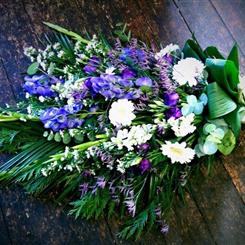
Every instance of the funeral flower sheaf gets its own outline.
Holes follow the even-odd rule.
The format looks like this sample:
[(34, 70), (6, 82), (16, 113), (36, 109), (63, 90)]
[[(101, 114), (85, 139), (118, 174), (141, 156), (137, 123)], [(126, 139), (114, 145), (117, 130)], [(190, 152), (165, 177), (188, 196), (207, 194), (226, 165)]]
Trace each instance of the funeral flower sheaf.
[(71, 211), (76, 217), (95, 218), (106, 215), (110, 218), (117, 213), (122, 220), (126, 221), (119, 235), (124, 238), (132, 236), (139, 237), (144, 229), (151, 228), (155, 224), (164, 235), (169, 227), (166, 220), (167, 214), (176, 195), (182, 198), (185, 191), (190, 183), (188, 179), (198, 167), (198, 158), (212, 156), (218, 152), (226, 155), (231, 153), (237, 143), (241, 124), (240, 114), (244, 113), (244, 98), (239, 86), (239, 65), (236, 45), (226, 60), (216, 49), (210, 48), (203, 51), (195, 39), (187, 41), (183, 49), (174, 43), (160, 49), (154, 48), (134, 38), (124, 28), (116, 32), (117, 36), (110, 42), (104, 38), (93, 35), (92, 39), (88, 40), (75, 33), (49, 23), (45, 23), (56, 31), (56, 40), (49, 40), (46, 49), (26, 48), (25, 53), (33, 63), (28, 67), (23, 86), (27, 101), (19, 104), (18, 108), (9, 108), (1, 109), (0, 123), (1, 127), (0, 133), (4, 141), (0, 145), (2, 151), (20, 152), (17, 156), (0, 167), (0, 180), (22, 184), (30, 193), (47, 194), (48, 190), (52, 191), (59, 203), (71, 203)]

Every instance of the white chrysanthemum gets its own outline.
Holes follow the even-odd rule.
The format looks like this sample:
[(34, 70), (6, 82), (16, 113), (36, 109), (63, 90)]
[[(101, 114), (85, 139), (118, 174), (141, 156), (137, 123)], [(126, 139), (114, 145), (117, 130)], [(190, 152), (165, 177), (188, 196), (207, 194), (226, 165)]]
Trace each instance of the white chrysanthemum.
[(111, 122), (114, 126), (127, 126), (131, 125), (132, 120), (136, 117), (133, 112), (134, 110), (134, 106), (132, 102), (127, 100), (128, 99), (119, 99), (118, 101), (114, 102), (113, 103), (109, 112), (109, 118)]
[(183, 137), (189, 134), (194, 132), (196, 130), (196, 126), (192, 125), (193, 121), (194, 121), (195, 115), (196, 114), (192, 113), (186, 116), (183, 116), (177, 119), (174, 119), (173, 117), (168, 120), (169, 126), (170, 124), (171, 128), (174, 132), (177, 137)]
[(170, 43), (172, 44), (167, 45), (166, 47), (162, 49), (157, 53), (155, 55), (155, 59), (158, 59), (166, 55), (167, 54), (169, 54), (176, 51), (176, 50), (180, 49), (178, 45), (174, 44)]
[(182, 164), (191, 162), (195, 155), (195, 151), (192, 149), (188, 147), (186, 147), (186, 143), (184, 142), (180, 143), (176, 142), (177, 143), (171, 143), (170, 141), (166, 141), (164, 145), (161, 146), (162, 154), (170, 158), (172, 163), (176, 163), (177, 162)]
[(175, 65), (173, 67), (173, 73), (172, 71), (173, 79), (180, 85), (184, 85), (187, 83), (188, 83), (190, 87), (197, 85), (198, 80), (199, 80), (203, 79), (204, 73), (204, 68), (205, 68), (204, 64), (200, 61), (194, 58), (187, 58), (181, 60)]

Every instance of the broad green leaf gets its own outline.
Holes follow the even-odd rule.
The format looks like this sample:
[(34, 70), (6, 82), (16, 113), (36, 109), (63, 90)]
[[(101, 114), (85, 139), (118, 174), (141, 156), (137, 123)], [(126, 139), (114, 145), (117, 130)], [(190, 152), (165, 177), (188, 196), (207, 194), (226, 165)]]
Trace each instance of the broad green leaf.
[(208, 104), (209, 114), (209, 118), (212, 119), (218, 118), (228, 114), (236, 109), (237, 107), (236, 103), (234, 102), (216, 82), (210, 84), (208, 84), (207, 88)]
[(226, 115), (225, 116), (224, 118), (225, 120), (231, 128), (236, 138), (238, 138), (240, 133), (241, 127), (241, 122), (240, 111), (240, 107), (237, 108), (237, 109)]
[(53, 29), (68, 36), (70, 36), (74, 39), (86, 44), (90, 43), (89, 42), (89, 41), (85, 39), (78, 34), (74, 32), (68, 30), (58, 25), (53, 24), (48, 22), (42, 22), (46, 25), (52, 29)]
[(29, 75), (33, 75), (37, 73), (35, 72), (37, 72), (39, 67), (39, 63), (37, 62), (32, 63), (28, 68), (27, 71), (28, 76)]
[(217, 48), (213, 46), (211, 46), (207, 47), (204, 51), (204, 52), (209, 58), (224, 59), (223, 55), (221, 54)]
[(195, 58), (199, 60), (205, 61), (206, 57), (206, 56), (197, 42), (193, 40), (189, 39), (185, 44), (183, 49), (182, 51), (184, 54), (185, 59), (187, 57), (191, 57)]
[(228, 130), (223, 139), (221, 143), (219, 144), (218, 145), (218, 149), (221, 153), (225, 155), (229, 155), (233, 150), (234, 149), (236, 144), (236, 140), (235, 136), (231, 130)]
[(238, 47), (236, 43), (231, 50), (229, 54), (227, 59), (233, 61), (233, 62), (235, 65), (238, 71), (239, 71), (239, 62), (238, 51)]
[(205, 64), (210, 74), (209, 80), (210, 78), (213, 82), (217, 82), (222, 89), (227, 93), (236, 101), (238, 100), (238, 92), (239, 74), (234, 62), (233, 62), (229, 60), (217, 59), (213, 59), (207, 58)]

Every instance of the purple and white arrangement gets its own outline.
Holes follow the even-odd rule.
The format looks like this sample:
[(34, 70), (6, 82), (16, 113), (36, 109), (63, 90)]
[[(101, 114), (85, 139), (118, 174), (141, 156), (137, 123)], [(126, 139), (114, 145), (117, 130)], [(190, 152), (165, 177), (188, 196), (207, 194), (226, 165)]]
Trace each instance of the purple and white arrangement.
[(0, 133), (1, 139), (0, 152), (19, 153), (0, 167), (0, 181), (5, 184), (20, 183), (30, 192), (55, 198), (58, 203), (71, 205), (70, 213), (77, 217), (98, 218), (105, 215), (109, 218), (116, 216), (125, 222), (119, 234), (122, 238), (139, 237), (143, 230), (152, 229), (155, 225), (163, 234), (168, 231), (168, 212), (177, 196), (183, 199), (190, 183), (189, 179), (200, 164), (199, 158), (204, 157), (209, 165), (215, 154), (229, 155), (236, 146), (241, 128), (241, 119), (244, 112), (244, 96), (239, 86), (239, 64), (237, 46), (233, 47), (227, 59), (214, 46), (203, 50), (195, 39), (188, 40), (183, 49), (173, 43), (163, 48), (156, 49), (134, 38), (125, 29), (118, 31), (114, 41), (108, 42), (105, 38), (94, 36), (88, 40), (75, 33), (49, 23), (45, 23), (51, 28), (55, 30), (54, 41), (48, 37), (46, 49), (26, 48), (25, 53), (33, 63), (28, 67), (23, 86), (26, 96), (26, 101), (19, 103), (17, 108), (5, 108), (0, 110)]

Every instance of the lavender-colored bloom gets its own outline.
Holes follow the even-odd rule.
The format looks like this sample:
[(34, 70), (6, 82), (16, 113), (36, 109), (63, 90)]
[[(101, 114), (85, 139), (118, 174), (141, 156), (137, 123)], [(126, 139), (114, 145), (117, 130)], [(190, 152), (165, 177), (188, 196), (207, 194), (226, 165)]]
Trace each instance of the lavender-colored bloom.
[(169, 230), (169, 225), (168, 224), (164, 224), (162, 225), (160, 230), (162, 234), (167, 234)]
[(153, 83), (151, 79), (147, 77), (140, 77), (142, 78), (138, 78), (135, 82), (136, 85), (140, 87), (143, 86), (145, 86), (152, 87)]
[(132, 198), (123, 202), (126, 204), (126, 205), (129, 212), (129, 215), (130, 213), (132, 217), (134, 217), (136, 212), (136, 205), (133, 199)]
[(171, 107), (176, 105), (177, 104), (179, 100), (179, 96), (178, 93), (174, 92), (170, 93), (168, 93), (164, 94), (164, 104), (168, 106), (172, 106)]
[(97, 179), (96, 185), (100, 188), (103, 189), (105, 188), (106, 182), (105, 178), (103, 176), (99, 176)]
[(88, 65), (90, 64), (87, 65), (83, 68), (84, 72), (88, 73), (88, 74), (96, 72), (97, 69), (98, 68), (92, 65)]
[(170, 119), (172, 117), (176, 119), (182, 116), (181, 110), (177, 107), (173, 107), (171, 108), (167, 110), (166, 109), (165, 115), (167, 119)]
[(123, 79), (119, 78), (118, 80), (118, 84), (122, 85), (120, 86), (128, 87), (132, 87), (133, 86), (133, 82), (130, 80), (122, 78)]
[(122, 78), (125, 79), (129, 79), (134, 78), (135, 74), (136, 73), (132, 70), (128, 68), (125, 68), (122, 72)]
[(140, 145), (138, 145), (138, 147), (139, 151), (146, 152), (149, 150), (150, 146), (150, 144), (148, 143), (144, 143)]
[(100, 59), (98, 57), (94, 56), (90, 58), (86, 66), (83, 68), (84, 72), (88, 73), (88, 74), (96, 72), (97, 69), (100, 63)]
[(147, 159), (142, 159), (140, 163), (139, 167), (141, 171), (141, 173), (143, 173), (150, 170), (151, 168), (151, 164), (149, 160)]
[(88, 191), (88, 187), (89, 187), (88, 183), (84, 183), (79, 186), (79, 190), (81, 193), (81, 197), (83, 197)]

